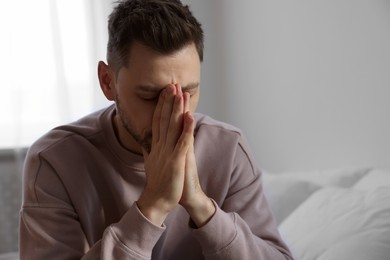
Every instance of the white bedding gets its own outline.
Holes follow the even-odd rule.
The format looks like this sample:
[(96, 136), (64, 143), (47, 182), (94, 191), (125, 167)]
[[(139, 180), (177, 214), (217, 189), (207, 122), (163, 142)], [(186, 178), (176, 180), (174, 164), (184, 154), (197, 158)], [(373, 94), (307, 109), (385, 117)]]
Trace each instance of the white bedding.
[(282, 235), (297, 259), (310, 260), (318, 259), (323, 260), (349, 259), (390, 260), (390, 172), (382, 170), (356, 169), (354, 170), (338, 170), (311, 174), (307, 173), (264, 174), (264, 181), (265, 191), (276, 218), (280, 224), (279, 228)]

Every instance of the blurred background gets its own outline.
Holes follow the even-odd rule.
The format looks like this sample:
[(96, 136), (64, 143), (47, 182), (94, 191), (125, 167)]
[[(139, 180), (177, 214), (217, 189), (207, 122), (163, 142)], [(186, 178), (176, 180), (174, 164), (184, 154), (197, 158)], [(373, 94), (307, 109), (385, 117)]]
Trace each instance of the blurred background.
[(362, 166), (390, 168), (390, 0), (336, 0), (320, 1), (300, 0), (296, 1), (278, 0), (236, 1), (232, 0), (216, 1), (187, 1), (202, 22), (206, 33), (206, 47), (202, 75), (202, 101), (199, 110), (240, 127), (248, 138), (259, 164), (262, 168), (272, 172)]
[[(202, 24), (205, 32), (205, 58), (202, 67), (201, 98), (198, 111), (241, 128), (248, 139), (260, 167), (271, 172), (295, 171), (364, 166), (390, 169), (390, 2), (386, 0), (337, 0), (319, 1), (299, 0), (295, 1), (279, 0), (184, 0)], [(108, 0), (0, 0), (0, 73), (1, 77), (0, 128), (0, 220), (10, 223), (0, 229), (0, 235), (5, 242), (0, 243), (0, 253), (15, 248), (17, 222), (6, 221), (17, 217), (20, 200), (21, 169), (25, 152), (34, 140), (55, 126), (69, 122), (109, 104), (101, 93), (96, 74), (98, 60), (105, 60), (107, 37), (106, 22), (114, 4)]]

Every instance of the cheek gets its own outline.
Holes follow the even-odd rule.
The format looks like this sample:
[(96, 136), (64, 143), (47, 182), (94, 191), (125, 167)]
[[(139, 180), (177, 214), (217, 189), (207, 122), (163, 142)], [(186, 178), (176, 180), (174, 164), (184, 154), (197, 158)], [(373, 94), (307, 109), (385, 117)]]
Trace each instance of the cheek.
[(135, 110), (135, 113), (139, 115), (137, 116), (140, 117), (140, 121), (142, 121), (144, 130), (145, 129), (151, 129), (153, 117), (156, 106), (156, 104), (152, 102), (150, 103), (144, 104)]
[(129, 117), (132, 118), (133, 124), (137, 129), (137, 131), (143, 132), (144, 131), (148, 131), (151, 129), (151, 125), (154, 111), (156, 106), (152, 103), (148, 104), (150, 103), (141, 102), (135, 99), (131, 100), (133, 101), (129, 101), (128, 108)]

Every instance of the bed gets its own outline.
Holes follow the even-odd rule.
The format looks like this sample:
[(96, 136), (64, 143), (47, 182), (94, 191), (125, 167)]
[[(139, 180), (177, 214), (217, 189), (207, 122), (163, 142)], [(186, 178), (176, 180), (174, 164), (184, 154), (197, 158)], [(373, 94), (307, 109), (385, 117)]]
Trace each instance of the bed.
[(356, 168), (321, 171), (274, 173), (264, 172), (263, 177), (264, 188), (267, 198), (276, 218), (281, 235), (289, 246), (295, 258), (302, 260), (334, 260), (338, 259), (371, 260), (390, 260), (390, 171), (370, 168)]

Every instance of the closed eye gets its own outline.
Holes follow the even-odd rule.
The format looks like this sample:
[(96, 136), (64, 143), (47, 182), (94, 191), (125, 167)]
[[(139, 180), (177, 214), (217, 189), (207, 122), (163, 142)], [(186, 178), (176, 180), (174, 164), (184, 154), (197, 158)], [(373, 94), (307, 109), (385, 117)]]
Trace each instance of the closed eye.
[(151, 101), (149, 102), (156, 101), (157, 101), (159, 97), (160, 96), (153, 96), (149, 97), (140, 97), (142, 100), (147, 101)]
[(184, 92), (189, 94), (191, 98), (195, 93), (195, 91), (191, 90), (187, 91), (184, 91)]

